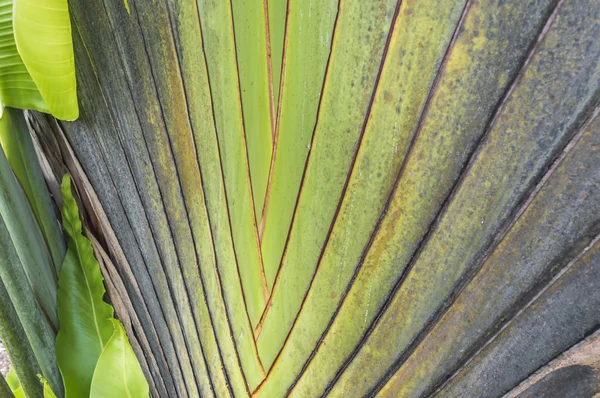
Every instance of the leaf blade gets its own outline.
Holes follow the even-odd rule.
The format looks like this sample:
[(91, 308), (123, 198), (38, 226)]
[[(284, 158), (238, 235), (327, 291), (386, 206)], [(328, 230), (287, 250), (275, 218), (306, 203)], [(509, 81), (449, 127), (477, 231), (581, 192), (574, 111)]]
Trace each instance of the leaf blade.
[(66, 397), (88, 396), (96, 363), (113, 333), (112, 317), (114, 313), (113, 308), (103, 300), (105, 290), (99, 266), (94, 256), (91, 244), (82, 234), (82, 225), (80, 220), (78, 207), (71, 191), (70, 174), (64, 177), (61, 187), (63, 195), (63, 223), (69, 238), (69, 248), (60, 275), (58, 293), (58, 312), (61, 325), (57, 336), (56, 349), (57, 360), (63, 377)]
[(93, 377), (90, 394), (90, 398), (102, 398), (111, 396), (132, 398), (145, 397), (149, 397), (149, 387), (140, 366), (127, 338), (123, 325), (118, 321), (113, 318), (114, 332), (99, 358)]
[(13, 0), (2, 0), (0, 3), (0, 14), (4, 15), (0, 23), (0, 40), (3, 44), (2, 53), (2, 58), (0, 58), (0, 69), (1, 73), (0, 84), (0, 107), (6, 106), (24, 109), (33, 109), (47, 113), (49, 109), (27, 69), (18, 51), (14, 35), (14, 20)]
[(76, 120), (79, 114), (77, 99), (75, 70), (68, 5), (66, 0), (14, 0), (14, 34), (16, 46), (25, 66), (46, 104), (49, 112), (59, 119), (68, 120)]
[(4, 149), (8, 161), (27, 197), (51, 254), (57, 276), (66, 252), (66, 247), (63, 235), (58, 222), (50, 194), (47, 187), (24, 116), (23, 111), (11, 108), (6, 108), (0, 120), (0, 144)]

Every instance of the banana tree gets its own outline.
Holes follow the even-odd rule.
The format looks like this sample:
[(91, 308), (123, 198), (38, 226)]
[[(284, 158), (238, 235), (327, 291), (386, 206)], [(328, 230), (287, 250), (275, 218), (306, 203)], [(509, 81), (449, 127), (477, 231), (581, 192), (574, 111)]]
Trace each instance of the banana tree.
[[(58, 59), (74, 61), (68, 80), (49, 85), (60, 95), (51, 103), (19, 44), (24, 31), (38, 49), (47, 37), (18, 22), (20, 0), (14, 0), (11, 35), (43, 105), (2, 102), (11, 107), (32, 109), (24, 120), (19, 110), (7, 131), (21, 131), (18, 152), (2, 142), (8, 157), (4, 181), (12, 180), (13, 201), (1, 196), (0, 244), (7, 241), (0, 266), (19, 260), (24, 265), (22, 274), (1, 273), (0, 295), (7, 304), (0, 332), (13, 337), (23, 331), (45, 330), (44, 357), (32, 342), (15, 356), (21, 385), (33, 391), (44, 386), (31, 375), (40, 372), (57, 395), (189, 397), (204, 396), (408, 396), (470, 397), (515, 396), (593, 396), (600, 393), (600, 242), (600, 2), (593, 0), (322, 0), (318, 2), (298, 0), (70, 0), (68, 4), (54, 0), (34, 0), (47, 10), (33, 15), (61, 25), (73, 58), (49, 51), (40, 73)], [(99, 337), (70, 350), (71, 379), (64, 362), (65, 337), (81, 335), (68, 321), (91, 305), (102, 310)], [(24, 305), (37, 308), (46, 329), (21, 320)], [(63, 298), (80, 288), (94, 291), (89, 300), (73, 299), (66, 313)], [(138, 377), (132, 385), (109, 375), (112, 369), (126, 376), (131, 369)], [(81, 288), (77, 274), (91, 272), (95, 289)], [(62, 20), (50, 18), (52, 2), (63, 6)], [(53, 205), (63, 209), (62, 231)], [(84, 361), (76, 354), (90, 350), (92, 360)], [(86, 254), (71, 260), (66, 251)], [(118, 363), (115, 352), (129, 354)]]

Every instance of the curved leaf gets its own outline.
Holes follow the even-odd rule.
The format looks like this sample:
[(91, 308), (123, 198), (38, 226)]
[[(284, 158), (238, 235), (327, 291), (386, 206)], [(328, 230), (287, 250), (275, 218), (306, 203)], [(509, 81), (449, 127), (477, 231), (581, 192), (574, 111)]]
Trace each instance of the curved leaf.
[(56, 345), (56, 356), (64, 381), (66, 397), (88, 397), (96, 363), (113, 332), (111, 321), (113, 314), (113, 308), (103, 301), (105, 290), (99, 265), (94, 256), (91, 244), (82, 234), (82, 226), (79, 216), (78, 207), (71, 191), (70, 174), (64, 177), (61, 188), (64, 202), (62, 213), (64, 228), (69, 237), (69, 249), (60, 273), (58, 293), (58, 310), (60, 325)]
[(113, 319), (114, 329), (113, 335), (100, 356), (96, 369), (94, 373), (91, 387), (90, 398), (113, 397), (125, 397), (129, 398), (149, 396), (149, 388), (140, 366), (127, 338), (123, 325), (118, 321)]
[(77, 99), (74, 60), (68, 4), (66, 0), (14, 0), (13, 13), (14, 39), (19, 54), (46, 105), (49, 112), (59, 119), (70, 120), (76, 120), (79, 114)]
[(2, 56), (0, 59), (0, 103), (1, 109), (6, 106), (24, 109), (33, 109), (45, 112), (50, 112), (48, 108), (23, 62), (16, 45), (13, 26), (13, 0), (2, 0), (0, 3), (0, 44), (2, 47)]
[(8, 106), (23, 109), (33, 109), (52, 114), (60, 119), (75, 120), (78, 116), (74, 62), (68, 6), (66, 0), (1, 0), (0, 5), (0, 44), (2, 48), (2, 56), (0, 60), (0, 107)]

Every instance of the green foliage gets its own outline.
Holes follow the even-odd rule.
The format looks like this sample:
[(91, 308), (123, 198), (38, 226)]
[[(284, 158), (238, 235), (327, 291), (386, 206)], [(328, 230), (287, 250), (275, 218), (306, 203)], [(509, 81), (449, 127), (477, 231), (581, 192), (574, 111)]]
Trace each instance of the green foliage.
[[(7, 382), (14, 397), (15, 398), (30, 398), (25, 393), (22, 387), (13, 365), (9, 371), (6, 377), (6, 382)], [(43, 398), (57, 398), (56, 394), (52, 390), (47, 380), (40, 375), (38, 375), (40, 383), (43, 387)]]
[(58, 322), (56, 308), (57, 277), (47, 245), (27, 198), (4, 155), (4, 151), (0, 150), (0, 254), (0, 295), (4, 304), (0, 315), (0, 337), (5, 341), (13, 362), (18, 366), (19, 375), (27, 392), (31, 395), (37, 385), (36, 373), (41, 371), (55, 389), (60, 386), (60, 374), (56, 364), (54, 347)]
[(16, 398), (25, 398), (25, 394), (23, 390), (17, 375), (14, 367), (11, 367), (6, 377), (6, 380), (11, 390), (15, 397)]
[[(95, 258), (91, 244), (83, 235), (78, 206), (72, 192), (70, 174), (64, 177), (61, 187), (63, 198), (63, 225), (69, 241), (68, 252), (60, 274), (58, 294), (58, 308), (60, 327), (57, 338), (56, 349), (57, 360), (63, 377), (66, 397), (72, 398), (91, 396), (147, 396), (148, 387), (135, 356), (128, 342), (122, 325), (113, 318), (114, 312), (112, 307), (103, 300), (105, 290), (99, 264)], [(133, 395), (121, 395), (115, 391), (132, 391)], [(114, 374), (123, 374), (122, 378), (115, 378)], [(145, 385), (146, 395), (142, 394)]]
[(44, 398), (57, 398), (56, 395), (51, 388), (47, 380), (44, 378), (40, 376), (40, 380), (43, 385), (43, 390)]
[[(70, 244), (58, 282), (58, 357), (68, 397), (143, 397), (151, 393), (141, 368), (152, 374), (152, 395), (162, 396), (426, 396), (443, 387), (442, 396), (497, 396), (597, 327), (598, 288), (591, 282), (567, 296), (570, 304), (541, 312), (576, 271), (580, 280), (593, 281), (590, 264), (569, 265), (576, 254), (599, 253), (600, 198), (598, 181), (600, 114), (600, 50), (597, 0), (500, 2), (494, 0), (404, 1), (200, 0), (196, 2), (154, 1), (71, 2), (83, 119), (52, 131), (63, 147), (72, 146), (67, 163), (80, 161), (106, 214), (98, 212), (107, 239), (122, 261), (117, 273), (106, 264), (121, 303), (129, 312), (145, 361), (140, 365), (112, 308), (104, 300), (103, 277), (83, 229), (68, 175), (63, 181), (63, 222)], [(24, 296), (28, 308), (37, 305), (32, 293), (47, 285), (50, 259), (43, 246), (50, 243), (38, 196), (26, 160), (34, 153), (13, 136), (2, 138), (11, 168), (0, 160), (0, 214), (0, 243), (20, 274), (0, 256), (0, 273), (11, 301)], [(38, 72), (61, 73), (52, 62), (36, 62), (47, 56), (68, 70), (71, 52), (39, 47), (33, 64), (26, 44), (41, 25), (58, 35), (59, 19), (67, 26), (65, 0), (33, 0), (33, 7), (15, 0), (15, 19), (7, 29), (12, 57), (18, 57), (34, 105), (61, 118), (61, 110), (52, 109)], [(488, 354), (524, 337), (539, 339), (538, 353), (508, 355)], [(32, 372), (16, 369), (27, 395)], [(56, 305), (44, 299), (56, 297), (44, 291), (43, 308), (51, 314)], [(73, 94), (69, 78), (50, 80)], [(39, 6), (52, 11), (48, 22), (33, 11)], [(3, 121), (6, 131), (14, 129), (10, 111)], [(10, 313), (0, 311), (0, 336)], [(34, 273), (38, 257), (43, 277)], [(44, 396), (54, 396), (44, 383)]]
[(53, 114), (59, 119), (74, 120), (78, 117), (78, 110), (75, 75), (70, 23), (67, 0), (1, 0), (0, 5), (0, 39), (3, 43), (0, 61), (0, 107), (7, 106), (24, 109), (33, 109)]
[(123, 325), (118, 321), (113, 318), (114, 333), (103, 351), (99, 359), (95, 370), (91, 388), (90, 398), (115, 397), (147, 397), (149, 394), (149, 388), (136, 357), (128, 341)]
[[(6, 229), (10, 239), (4, 238), (0, 245), (5, 246), (2, 262), (9, 258), (9, 250), (14, 250), (16, 255), (11, 264), (2, 270), (3, 278), (10, 271), (24, 283), (25, 278), (19, 275), (26, 273), (26, 278), (37, 298), (40, 305), (54, 327), (57, 327), (58, 323), (56, 312), (56, 299), (57, 277), (46, 242), (27, 197), (23, 191), (21, 182), (16, 178), (12, 169), (5, 156), (3, 151), (0, 151), (0, 236), (4, 235), (2, 230)], [(5, 280), (6, 287), (10, 291), (14, 282)], [(20, 287), (24, 291), (25, 287)]]
[(51, 254), (54, 267), (58, 273), (66, 252), (66, 248), (62, 232), (56, 218), (53, 205), (35, 150), (25, 119), (24, 111), (7, 107), (0, 119), (0, 144), (4, 150), (6, 157), (28, 200), (43, 234)]
[[(96, 370), (93, 396), (122, 396), (148, 396), (148, 386), (121, 324), (113, 318), (114, 309), (103, 300), (105, 292), (102, 275), (89, 241), (84, 237), (78, 207), (71, 191), (70, 176), (66, 176), (61, 187), (64, 201), (62, 214), (64, 230), (69, 242), (66, 254), (64, 240), (22, 111), (11, 108), (30, 109), (50, 113), (58, 119), (73, 120), (79, 116), (69, 11), (67, 0), (1, 0), (0, 5), (0, 199), (0, 246), (3, 250), (0, 259), (2, 291), (8, 303), (0, 318), (1, 337), (12, 344), (14, 365), (3, 386), (9, 386), (16, 397), (26, 397), (18, 377), (26, 377), (27, 396), (57, 397), (47, 379), (38, 374), (41, 383), (31, 381), (38, 366), (57, 384), (54, 357), (54, 337), (60, 319), (60, 326), (56, 340), (56, 360), (62, 374), (66, 397), (88, 397)], [(123, 377), (113, 380), (110, 373), (119, 368)], [(25, 333), (17, 344), (13, 344), (19, 329)]]

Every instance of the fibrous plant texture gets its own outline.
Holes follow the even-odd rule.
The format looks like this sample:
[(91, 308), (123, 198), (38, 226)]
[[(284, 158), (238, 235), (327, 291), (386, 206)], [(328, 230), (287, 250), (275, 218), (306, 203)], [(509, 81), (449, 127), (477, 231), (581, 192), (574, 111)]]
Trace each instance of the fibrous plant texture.
[[(80, 119), (67, 122), (33, 111), (28, 120), (51, 193), (68, 168), (82, 199), (86, 232), (101, 267), (116, 315), (125, 324), (108, 325), (113, 339), (127, 333), (154, 397), (227, 396), (285, 397), (422, 396), (460, 397), (527, 396), (552, 396), (557, 380), (588, 397), (600, 392), (600, 352), (597, 330), (600, 318), (600, 3), (596, 0), (128, 0), (69, 0)], [(555, 357), (574, 352), (571, 372)], [(85, 388), (109, 394), (110, 386), (92, 383)]]

